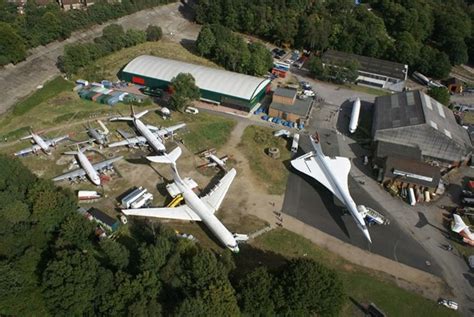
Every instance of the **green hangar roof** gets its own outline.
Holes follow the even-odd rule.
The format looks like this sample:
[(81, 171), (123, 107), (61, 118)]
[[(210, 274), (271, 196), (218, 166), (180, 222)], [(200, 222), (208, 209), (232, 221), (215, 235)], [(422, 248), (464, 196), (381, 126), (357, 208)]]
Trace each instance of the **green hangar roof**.
[(218, 69), (153, 56), (145, 55), (137, 57), (128, 63), (122, 72), (139, 76), (143, 76), (169, 82), (180, 73), (189, 73), (195, 78), (197, 86), (201, 89), (239, 98), (249, 100), (253, 99), (256, 95), (270, 83), (270, 80)]

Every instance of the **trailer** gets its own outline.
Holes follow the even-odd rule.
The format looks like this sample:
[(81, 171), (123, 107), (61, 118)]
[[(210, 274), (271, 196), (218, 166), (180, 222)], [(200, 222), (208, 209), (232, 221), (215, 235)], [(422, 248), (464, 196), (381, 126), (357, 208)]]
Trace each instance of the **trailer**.
[(101, 196), (97, 191), (93, 191), (79, 190), (77, 196), (78, 194), (78, 199), (83, 201), (84, 200), (90, 200), (97, 199), (101, 198)]
[(296, 153), (298, 151), (298, 147), (299, 139), (300, 135), (297, 133), (296, 132), (293, 136), (293, 139), (291, 148), (291, 152)]

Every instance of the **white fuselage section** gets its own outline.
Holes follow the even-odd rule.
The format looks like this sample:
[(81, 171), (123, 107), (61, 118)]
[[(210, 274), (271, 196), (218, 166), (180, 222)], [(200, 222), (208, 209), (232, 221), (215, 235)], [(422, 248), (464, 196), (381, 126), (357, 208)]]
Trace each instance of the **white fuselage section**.
[(311, 136), (310, 139), (315, 150), (315, 158), (318, 164), (323, 171), (330, 183), (332, 187), (336, 192), (335, 194), (343, 200), (342, 202), (347, 208), (355, 220), (358, 227), (364, 234), (367, 239), (371, 241), (369, 232), (365, 223), (364, 217), (358, 212), (357, 206), (348, 192), (344, 190), (341, 182), (346, 180), (341, 180), (334, 176), (332, 172), (327, 163), (328, 157), (324, 155), (320, 144), (315, 142)]
[(152, 131), (140, 120), (135, 118), (133, 122), (136, 128), (142, 136), (146, 139), (148, 143), (152, 148), (155, 152), (162, 152), (166, 150), (165, 146), (164, 145)]
[(95, 185), (100, 186), (101, 182), (99, 175), (93, 167), (91, 163), (88, 159), (85, 154), (78, 150), (77, 155), (78, 161), (80, 165), (84, 170), (86, 174)]
[(34, 133), (31, 134), (31, 135), (35, 143), (39, 146), (40, 146), (43, 151), (49, 155), (51, 152), (49, 151), (49, 147), (47, 143), (38, 135)]
[(176, 186), (181, 190), (182, 194), (187, 206), (191, 209), (200, 217), (203, 222), (213, 233), (219, 240), (222, 243), (233, 252), (238, 252), (239, 250), (237, 242), (234, 237), (232, 233), (224, 226), (214, 214), (208, 206), (196, 195), (192, 189), (187, 186), (185, 182), (181, 179), (174, 165), (172, 167), (174, 174), (174, 179)]

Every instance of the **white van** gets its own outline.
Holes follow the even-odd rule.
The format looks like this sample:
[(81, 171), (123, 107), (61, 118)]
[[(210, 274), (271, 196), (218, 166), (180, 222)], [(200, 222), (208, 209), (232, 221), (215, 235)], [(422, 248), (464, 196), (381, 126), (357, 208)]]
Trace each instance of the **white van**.
[(199, 112), (199, 110), (198, 109), (194, 107), (188, 106), (185, 110), (186, 113), (194, 114), (198, 114)]

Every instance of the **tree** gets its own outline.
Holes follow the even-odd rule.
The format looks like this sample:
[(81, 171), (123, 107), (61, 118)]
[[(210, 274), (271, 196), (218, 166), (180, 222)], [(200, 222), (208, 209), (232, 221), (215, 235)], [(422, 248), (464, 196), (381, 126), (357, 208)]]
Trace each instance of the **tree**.
[(276, 282), (276, 288), (274, 292), (274, 301), (276, 308), (277, 315), (293, 315), (306, 316), (310, 315), (327, 316), (333, 316), (339, 313), (343, 305), (345, 299), (342, 281), (338, 277), (335, 272), (312, 260), (308, 259), (295, 259), (290, 261), (288, 265), (282, 269), (281, 275)]
[(81, 249), (84, 249), (90, 246), (90, 241), (92, 236), (93, 236), (95, 225), (77, 213), (72, 213), (74, 214), (69, 215), (62, 224), (60, 230), (59, 238), (56, 244), (59, 247), (67, 247), (74, 246)]
[(118, 242), (108, 239), (107, 239), (100, 242), (100, 246), (103, 251), (106, 265), (112, 267), (116, 271), (120, 270), (124, 270), (128, 265), (129, 261), (129, 252), (127, 248)]
[(10, 63), (17, 63), (22, 60), (26, 58), (26, 49), (25, 44), (23, 40), (17, 32), (11, 26), (4, 22), (0, 22), (0, 65), (4, 65)]
[(98, 263), (91, 254), (78, 251), (63, 251), (54, 259), (49, 262), (43, 275), (44, 298), (51, 314), (54, 315), (90, 315), (93, 309), (92, 302), (95, 296), (94, 286), (96, 282), (97, 276)]
[(196, 86), (194, 77), (188, 73), (181, 73), (174, 77), (171, 81), (170, 85), (173, 93), (170, 99), (170, 103), (172, 107), (179, 111), (184, 111), (185, 107), (189, 105), (193, 100), (197, 100), (200, 96), (200, 92), (198, 87)]
[(125, 47), (129, 47), (134, 46), (138, 44), (143, 43), (146, 41), (146, 32), (140, 30), (128, 29), (123, 37), (123, 42)]
[(211, 53), (216, 43), (216, 39), (209, 25), (204, 25), (206, 26), (203, 26), (200, 32), (196, 41), (196, 48), (198, 52), (201, 56), (206, 56)]
[(147, 29), (146, 30), (146, 40), (149, 41), (159, 41), (162, 37), (163, 33), (161, 27), (154, 25), (148, 25)]
[(311, 57), (307, 63), (307, 67), (311, 74), (315, 77), (323, 79), (326, 75), (324, 66), (323, 65), (322, 60), (318, 57), (315, 56)]
[(273, 59), (270, 52), (263, 44), (259, 43), (249, 43), (250, 58), (249, 65), (247, 71), (248, 74), (252, 75), (261, 76), (265, 74), (272, 68), (273, 64)]
[(259, 267), (239, 281), (237, 289), (239, 305), (243, 314), (247, 316), (275, 316), (274, 305), (272, 299), (273, 285), (272, 276), (270, 275), (265, 267)]
[(450, 102), (450, 95), (448, 89), (444, 87), (433, 87), (428, 90), (428, 95), (442, 104), (446, 106), (448, 106)]
[(115, 51), (119, 50), (125, 46), (125, 39), (124, 41), (125, 34), (124, 30), (122, 26), (117, 24), (110, 24), (103, 29), (103, 33), (101, 39), (106, 42), (109, 46), (111, 51)]

